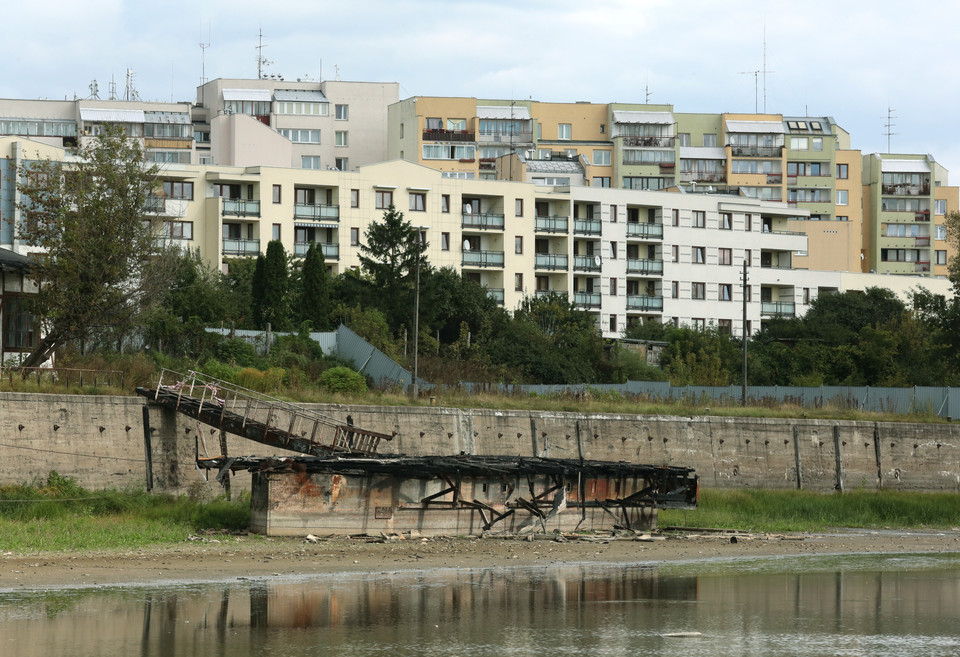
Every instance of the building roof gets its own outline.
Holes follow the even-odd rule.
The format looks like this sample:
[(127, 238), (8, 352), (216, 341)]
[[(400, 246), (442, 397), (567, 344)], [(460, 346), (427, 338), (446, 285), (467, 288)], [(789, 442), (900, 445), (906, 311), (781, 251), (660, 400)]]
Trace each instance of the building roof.
[(623, 111), (618, 110), (613, 112), (614, 123), (639, 124), (656, 124), (669, 125), (675, 123), (672, 112)]
[(0, 248), (0, 271), (25, 271), (29, 269), (33, 266), (33, 261), (29, 258), (7, 249)]
[(752, 133), (775, 134), (784, 134), (786, 131), (782, 121), (726, 121), (726, 131), (732, 133)]
[(278, 101), (290, 101), (307, 102), (328, 103), (329, 101), (321, 90), (303, 90), (279, 89), (274, 91), (273, 98)]
[(480, 106), (478, 105), (476, 109), (477, 113), (477, 118), (482, 119), (530, 120), (531, 116), (529, 110), (526, 106), (509, 105), (497, 106)]

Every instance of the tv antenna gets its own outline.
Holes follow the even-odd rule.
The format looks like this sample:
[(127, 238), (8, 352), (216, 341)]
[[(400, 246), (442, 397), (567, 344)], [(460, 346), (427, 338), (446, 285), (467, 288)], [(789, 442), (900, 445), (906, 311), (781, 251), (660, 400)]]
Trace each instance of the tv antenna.
[(254, 49), (258, 50), (257, 63), (257, 67), (258, 79), (264, 79), (263, 69), (274, 63), (263, 57), (263, 49), (265, 46), (262, 41), (262, 28), (259, 32), (259, 39), (258, 46)]
[(205, 84), (207, 81), (205, 74), (205, 50), (211, 45), (210, 36), (210, 26), (208, 22), (208, 34), (207, 41), (205, 42), (201, 39), (199, 46), (201, 50), (201, 77), (200, 81), (201, 85)]
[(887, 138), (887, 154), (891, 153), (891, 136), (898, 134), (891, 131), (895, 125), (891, 120), (898, 117), (892, 113), (897, 110), (888, 107), (887, 112), (886, 124), (885, 125), (886, 130), (885, 134)]
[(125, 101), (139, 101), (140, 97), (134, 86), (134, 72), (132, 68), (126, 68), (126, 78), (124, 98)]
[(767, 69), (766, 58), (766, 47), (765, 24), (764, 22), (763, 35), (762, 68), (757, 70), (749, 71), (742, 71), (738, 74), (750, 74), (754, 75), (755, 81), (755, 113), (759, 113), (759, 96), (760, 78), (762, 73), (763, 99), (763, 112), (766, 113), (767, 98), (767, 87), (766, 74), (775, 72)]

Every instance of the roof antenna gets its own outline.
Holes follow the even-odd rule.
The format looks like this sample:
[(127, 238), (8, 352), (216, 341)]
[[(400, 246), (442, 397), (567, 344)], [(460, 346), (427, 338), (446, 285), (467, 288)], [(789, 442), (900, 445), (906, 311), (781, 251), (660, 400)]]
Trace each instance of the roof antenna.
[(897, 110), (888, 107), (887, 114), (886, 125), (885, 123), (886, 130), (885, 134), (887, 138), (887, 153), (891, 154), (891, 136), (898, 134), (891, 131), (895, 125), (891, 120), (898, 117), (892, 113)]
[(258, 49), (257, 68), (258, 79), (264, 79), (263, 69), (268, 66), (274, 63), (263, 57), (263, 49), (265, 46), (262, 41), (262, 28), (259, 31), (259, 39), (258, 46), (254, 49)]
[(208, 34), (207, 41), (203, 43), (202, 36), (199, 45), (201, 49), (201, 75), (200, 84), (203, 85), (208, 81), (205, 75), (205, 50), (211, 45), (210, 36), (210, 25), (208, 21)]

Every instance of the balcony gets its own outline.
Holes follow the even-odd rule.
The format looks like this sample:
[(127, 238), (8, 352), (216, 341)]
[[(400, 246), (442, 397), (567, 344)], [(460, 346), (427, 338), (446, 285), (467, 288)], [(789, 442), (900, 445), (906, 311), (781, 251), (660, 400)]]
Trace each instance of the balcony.
[(724, 183), (726, 180), (726, 174), (723, 172), (682, 172), (679, 175), (680, 182), (715, 183)]
[(152, 195), (148, 195), (145, 199), (143, 209), (144, 212), (154, 214), (165, 214), (165, 197), (163, 197)]
[(893, 184), (882, 184), (882, 192), (884, 195), (897, 196), (928, 196), (930, 192), (929, 183), (927, 180), (921, 185)]
[(505, 225), (504, 220), (504, 215), (500, 214), (478, 213), (462, 213), (462, 229), (493, 230), (503, 230)]
[(535, 297), (540, 298), (550, 296), (554, 294), (559, 294), (559, 292), (554, 290), (546, 289), (537, 289), (535, 292)]
[(915, 238), (915, 247), (930, 247), (930, 236), (919, 236)]
[(254, 200), (224, 199), (222, 213), (223, 215), (247, 217), (260, 217), (260, 202)]
[(663, 239), (663, 224), (657, 224), (633, 222), (627, 222), (627, 237), (636, 237), (650, 239)]
[(637, 274), (653, 276), (658, 276), (663, 274), (663, 260), (641, 259), (633, 259), (627, 258), (626, 268), (627, 274)]
[(496, 158), (480, 158), (479, 163), (479, 170), (484, 171), (492, 171), (496, 170)]
[(535, 256), (535, 268), (539, 269), (568, 270), (568, 256), (565, 254), (547, 254), (537, 253)]
[(339, 205), (305, 204), (295, 204), (294, 209), (294, 219), (320, 220), (339, 220)]
[(634, 136), (623, 136), (623, 146), (632, 147), (667, 148), (674, 148), (676, 138), (671, 136), (669, 137), (656, 137)]
[(627, 310), (652, 311), (662, 312), (663, 308), (663, 298), (659, 296), (633, 295), (627, 295)]
[(750, 157), (773, 158), (777, 158), (781, 157), (783, 146), (749, 146), (731, 145), (731, 155), (734, 157)]
[(467, 267), (478, 267), (482, 268), (489, 267), (498, 267), (502, 268), (504, 265), (504, 251), (465, 251), (462, 255), (462, 266)]
[(766, 185), (782, 184), (783, 180), (782, 174), (766, 174)]
[(599, 293), (585, 292), (574, 292), (574, 303), (576, 306), (592, 308), (599, 308), (601, 304), (601, 296)]
[(330, 259), (335, 260), (339, 259), (339, 243), (307, 242), (294, 242), (294, 256), (305, 256), (311, 244), (314, 244), (322, 249), (322, 253), (325, 260)]
[(763, 301), (761, 304), (761, 316), (795, 316), (795, 302), (783, 302), (779, 301), (775, 302), (771, 301)]
[(541, 232), (566, 233), (569, 228), (569, 218), (565, 216), (537, 216), (535, 219), (535, 232)]
[(479, 131), (477, 134), (477, 141), (481, 143), (525, 144), (531, 144), (533, 139), (532, 135), (532, 131), (523, 131), (512, 133), (507, 133), (488, 131)]
[(432, 129), (427, 129), (423, 131), (423, 141), (468, 142), (475, 142), (475, 135), (474, 131), (458, 130)]
[(223, 238), (222, 243), (222, 251), (224, 256), (235, 256), (258, 255), (260, 252), (260, 239), (255, 239)]
[(505, 301), (504, 300), (504, 288), (487, 288), (487, 294), (490, 298), (494, 300), (497, 305), (503, 306)]
[(600, 220), (596, 219), (582, 219), (574, 218), (574, 234), (591, 235), (599, 235), (602, 231), (602, 226)]
[(923, 210), (915, 213), (914, 220), (921, 222), (930, 222), (930, 214), (929, 210)]
[(915, 271), (919, 273), (928, 272), (930, 271), (930, 261), (919, 261), (915, 263)]
[(595, 255), (574, 255), (574, 271), (592, 271), (597, 272), (601, 271), (601, 260), (599, 256)]

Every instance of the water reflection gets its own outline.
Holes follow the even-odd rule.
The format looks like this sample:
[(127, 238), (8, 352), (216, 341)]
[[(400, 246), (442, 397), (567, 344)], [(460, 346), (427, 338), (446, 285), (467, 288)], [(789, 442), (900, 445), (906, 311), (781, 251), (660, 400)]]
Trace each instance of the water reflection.
[[(823, 561), (763, 561), (660, 567), (555, 567), (533, 570), (467, 570), (318, 578), (244, 581), (207, 585), (0, 593), (0, 654), (24, 657), (59, 655), (227, 655), (231, 657), (316, 654), (335, 650), (338, 655), (413, 654), (474, 655), (582, 654), (789, 655), (953, 655), (960, 652), (960, 554), (941, 557), (834, 559), (825, 570)], [(699, 638), (664, 638), (666, 632), (701, 632)]]

